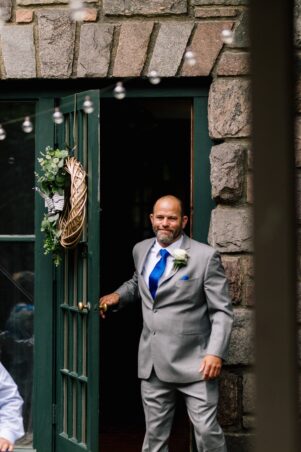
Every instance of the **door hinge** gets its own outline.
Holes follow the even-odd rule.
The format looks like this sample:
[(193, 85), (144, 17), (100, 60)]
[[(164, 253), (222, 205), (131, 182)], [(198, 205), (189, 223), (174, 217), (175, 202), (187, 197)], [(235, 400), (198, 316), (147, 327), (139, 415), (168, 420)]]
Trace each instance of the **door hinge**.
[(52, 404), (52, 423), (53, 425), (56, 424), (56, 404)]

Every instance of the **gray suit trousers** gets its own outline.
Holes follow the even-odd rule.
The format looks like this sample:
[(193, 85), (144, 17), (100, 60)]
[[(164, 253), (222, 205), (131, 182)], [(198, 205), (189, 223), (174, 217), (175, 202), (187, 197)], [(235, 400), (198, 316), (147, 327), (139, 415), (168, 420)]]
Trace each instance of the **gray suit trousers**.
[(218, 380), (204, 381), (198, 381), (193, 383), (183, 384), (169, 383), (160, 381), (153, 371), (149, 380), (141, 380), (141, 391), (146, 423), (146, 432), (142, 449), (142, 452), (168, 452), (168, 442), (171, 430), (175, 408), (176, 400), (176, 392), (179, 391), (183, 395), (186, 405), (189, 417), (194, 427), (195, 438), (198, 452), (227, 452), (224, 435), (222, 430), (217, 421), (216, 417), (218, 397)]

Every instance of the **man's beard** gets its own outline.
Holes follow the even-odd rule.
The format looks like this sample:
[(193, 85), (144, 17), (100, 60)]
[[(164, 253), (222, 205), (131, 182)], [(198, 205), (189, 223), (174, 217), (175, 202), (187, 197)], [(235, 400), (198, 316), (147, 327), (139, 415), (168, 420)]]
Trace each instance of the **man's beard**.
[(174, 231), (166, 230), (164, 230), (164, 234), (163, 232), (162, 234), (163, 230), (159, 230), (155, 231), (154, 229), (154, 232), (156, 236), (158, 241), (166, 245), (170, 245), (171, 244), (175, 241), (177, 240), (181, 233), (181, 231), (182, 230), (178, 229)]

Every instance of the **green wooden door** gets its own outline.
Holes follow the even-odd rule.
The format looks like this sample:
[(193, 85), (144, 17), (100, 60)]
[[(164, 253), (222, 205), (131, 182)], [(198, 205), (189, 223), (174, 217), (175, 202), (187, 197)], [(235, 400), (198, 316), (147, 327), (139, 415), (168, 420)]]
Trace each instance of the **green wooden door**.
[[(98, 308), (99, 286), (99, 169), (99, 91), (90, 91), (77, 94), (60, 99), (60, 109), (64, 117), (64, 122), (56, 127), (57, 143), (61, 149), (67, 145), (82, 164), (87, 173), (88, 195), (86, 220), (81, 240), (74, 249), (65, 250), (63, 262), (56, 273), (56, 369), (56, 403), (55, 452), (75, 452), (83, 450), (98, 452), (98, 415), (99, 405), (98, 401), (99, 373), (99, 317)], [(83, 111), (83, 102), (88, 94), (93, 104), (94, 111), (88, 114)]]

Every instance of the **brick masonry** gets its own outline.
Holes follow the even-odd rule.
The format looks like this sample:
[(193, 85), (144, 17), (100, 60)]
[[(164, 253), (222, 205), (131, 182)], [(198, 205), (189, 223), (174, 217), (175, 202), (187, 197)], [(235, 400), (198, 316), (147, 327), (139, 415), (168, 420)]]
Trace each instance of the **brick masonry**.
[[(221, 380), (221, 398), (219, 408), (219, 419), (228, 435), (229, 450), (248, 450), (255, 424), (255, 386), (252, 368), (254, 361), (254, 344), (253, 312), (255, 304), (253, 278), (252, 239), (252, 151), (250, 145), (250, 86), (248, 16), (248, 0), (129, 0), (125, 2), (120, 0), (86, 1), (85, 15), (82, 23), (76, 24), (70, 18), (67, 0), (0, 0), (3, 19), (7, 21), (1, 32), (0, 67), (0, 79), (71, 78), (103, 78), (146, 77), (150, 70), (156, 70), (161, 77), (212, 77), (208, 108), (209, 132), (214, 142), (210, 158), (211, 170), (212, 196), (218, 204), (212, 213), (209, 237), (209, 242), (220, 251), (229, 282), (230, 292), (235, 312), (235, 322), (228, 363), (224, 368)], [(301, 79), (298, 83), (296, 98), (296, 165), (298, 169), (298, 200), (301, 192)], [(301, 47), (301, 0), (297, 0), (295, 45)], [(232, 44), (224, 44), (221, 39), (221, 31), (225, 28), (232, 28), (234, 35)], [(189, 66), (184, 57), (187, 48), (193, 50), (196, 57), (196, 66)], [(301, 203), (298, 202), (299, 222), (301, 223)], [(299, 278), (301, 287), (301, 264), (299, 264)], [(301, 321), (299, 302), (299, 326)]]

